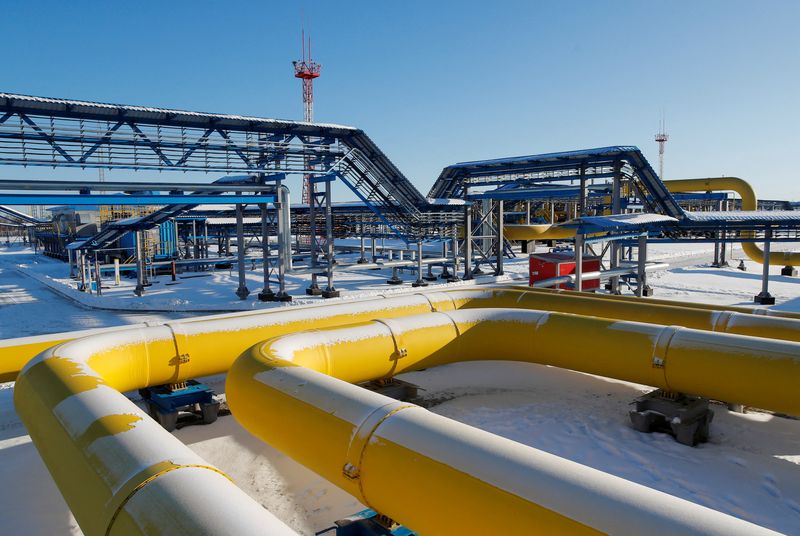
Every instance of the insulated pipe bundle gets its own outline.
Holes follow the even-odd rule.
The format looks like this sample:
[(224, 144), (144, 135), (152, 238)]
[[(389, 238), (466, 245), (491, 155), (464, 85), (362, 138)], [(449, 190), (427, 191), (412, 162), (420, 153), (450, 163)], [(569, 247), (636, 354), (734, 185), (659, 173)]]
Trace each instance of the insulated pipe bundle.
[[(687, 392), (705, 392), (722, 398), (738, 396), (758, 404), (782, 403), (796, 412), (800, 406), (793, 390), (800, 375), (800, 344), (677, 328), (535, 311), (495, 309), (448, 312), (379, 320), (338, 328), (291, 334), (254, 346), (237, 360), (229, 372), (226, 386), (227, 400), (236, 419), (251, 432), (377, 510), (423, 534), (468, 533), (512, 534), (527, 531), (586, 533), (597, 531), (625, 534), (754, 534), (771, 532), (726, 515), (455, 422), (412, 405), (398, 402), (347, 383), (390, 377), (402, 372), (465, 360), (499, 359), (535, 362)], [(563, 351), (563, 341), (577, 332), (589, 343)], [(766, 372), (769, 390), (753, 384), (753, 374)]]

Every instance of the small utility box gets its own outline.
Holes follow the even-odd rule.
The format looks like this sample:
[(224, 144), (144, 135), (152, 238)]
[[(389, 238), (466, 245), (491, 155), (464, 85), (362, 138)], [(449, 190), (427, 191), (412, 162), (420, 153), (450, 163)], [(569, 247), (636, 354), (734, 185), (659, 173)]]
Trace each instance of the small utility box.
[[(532, 254), (529, 258), (529, 285), (533, 286), (535, 282), (574, 274), (576, 265), (573, 252), (552, 252), (550, 253)], [(583, 274), (600, 271), (600, 258), (595, 256), (583, 256)], [(583, 280), (582, 290), (597, 290), (600, 286), (600, 279)], [(564, 282), (556, 287), (563, 289), (572, 289), (574, 285)]]

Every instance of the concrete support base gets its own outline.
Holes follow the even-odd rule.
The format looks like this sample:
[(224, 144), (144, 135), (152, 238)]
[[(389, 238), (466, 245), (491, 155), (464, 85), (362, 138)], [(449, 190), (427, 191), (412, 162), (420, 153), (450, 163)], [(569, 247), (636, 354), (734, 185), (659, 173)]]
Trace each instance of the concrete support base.
[(642, 290), (641, 295), (644, 297), (648, 297), (653, 296), (654, 292), (652, 288), (648, 285), (646, 285)]
[(393, 277), (387, 280), (387, 284), (394, 285), (399, 285), (403, 284), (403, 280), (398, 277), (393, 276)]
[(419, 386), (394, 378), (385, 379), (376, 380), (359, 384), (361, 387), (398, 400), (405, 401), (409, 401), (417, 399)]
[(729, 266), (728, 262), (724, 261), (720, 262), (715, 262), (711, 264), (711, 267), (718, 268), (722, 268), (727, 267)]
[(670, 433), (680, 443), (691, 447), (708, 440), (709, 428), (714, 416), (707, 399), (657, 389), (634, 400), (635, 409), (630, 411), (629, 415), (634, 429), (638, 431), (648, 433), (656, 431)]
[(795, 277), (798, 275), (798, 271), (792, 266), (786, 266), (781, 269), (781, 275), (784, 276)]
[(762, 305), (771, 305), (775, 304), (775, 298), (771, 294), (762, 292), (754, 297), (754, 303)]
[(306, 294), (314, 296), (322, 294), (322, 291), (317, 284), (313, 284), (306, 288), (305, 290)]
[(292, 296), (284, 292), (280, 292), (276, 294), (275, 293), (274, 301), (283, 302), (288, 302), (292, 301)]
[(331, 286), (330, 288), (326, 288), (326, 289), (321, 291), (321, 296), (324, 298), (335, 298), (340, 296), (340, 292)]
[(236, 295), (242, 300), (246, 299), (248, 297), (250, 293), (249, 289), (245, 286), (240, 286), (236, 291)]
[(412, 283), (412, 287), (424, 287), (428, 286), (428, 284), (425, 280), (421, 279), (418, 279)]
[(271, 301), (275, 301), (275, 293), (270, 290), (266, 290), (261, 292), (257, 295), (259, 301), (266, 302)]

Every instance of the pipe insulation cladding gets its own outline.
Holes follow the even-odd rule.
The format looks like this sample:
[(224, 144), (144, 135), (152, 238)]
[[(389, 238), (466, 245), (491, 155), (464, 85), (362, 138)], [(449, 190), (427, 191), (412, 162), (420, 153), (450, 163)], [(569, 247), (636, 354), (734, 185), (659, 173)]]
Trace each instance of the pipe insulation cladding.
[[(738, 519), (494, 435), (352, 385), (357, 382), (390, 377), (398, 373), (466, 360), (502, 359), (538, 363), (724, 399), (736, 398), (800, 409), (794, 387), (800, 379), (800, 344), (750, 337), (538, 311), (510, 309), (477, 309), (424, 314), (291, 334), (253, 346), (236, 361), (229, 372), (226, 385), (227, 400), (236, 419), (253, 434), (358, 498), (361, 502), (422, 534), (480, 533), (512, 534), (535, 530), (557, 533), (766, 534), (770, 531)], [(577, 342), (566, 352), (562, 342), (568, 339)]]

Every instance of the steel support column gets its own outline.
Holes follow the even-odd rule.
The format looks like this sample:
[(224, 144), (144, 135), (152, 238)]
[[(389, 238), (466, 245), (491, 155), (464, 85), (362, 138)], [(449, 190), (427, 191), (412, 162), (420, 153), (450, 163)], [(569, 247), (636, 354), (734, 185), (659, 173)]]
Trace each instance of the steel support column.
[(464, 243), (464, 280), (469, 280), (473, 279), (472, 264), (472, 209), (471, 202), (468, 201), (464, 210), (464, 224), (465, 228)]
[(235, 294), (242, 300), (246, 299), (250, 292), (246, 285), (245, 259), (246, 247), (244, 235), (243, 216), (243, 204), (236, 204), (236, 223), (237, 243), (238, 277), (238, 287)]
[(270, 274), (271, 270), (270, 263), (270, 252), (268, 222), (269, 217), (266, 203), (259, 204), (261, 216), (261, 233), (262, 251), (263, 273), (263, 289), (258, 295), (259, 301), (273, 301), (275, 298), (275, 293), (271, 290), (270, 283)]
[(496, 202), (496, 221), (495, 226), (496, 238), (495, 247), (496, 263), (495, 276), (499, 276), (504, 275), (503, 265), (504, 259), (504, 203), (502, 199), (498, 199)]
[(293, 298), (286, 292), (285, 281), (285, 275), (291, 268), (291, 232), (290, 203), (288, 189), (278, 184), (278, 195), (275, 204), (277, 225), (278, 255), (278, 293), (274, 296), (275, 301), (289, 302)]
[(768, 227), (765, 231), (764, 249), (762, 269), (762, 288), (760, 293), (754, 297), (754, 302), (758, 304), (767, 305), (775, 304), (775, 299), (768, 291), (770, 259), (770, 244), (772, 236), (772, 229)]
[[(615, 215), (621, 213), (621, 170), (622, 166), (621, 162), (615, 162), (612, 183), (612, 201), (611, 214)], [(610, 249), (610, 269), (614, 269), (618, 268), (620, 259), (620, 245), (612, 241)], [(609, 284), (607, 288), (612, 294), (620, 294), (619, 283), (619, 276), (614, 276), (609, 279)]]
[(411, 285), (414, 287), (421, 287), (428, 286), (428, 284), (423, 278), (423, 244), (422, 240), (418, 240), (417, 243), (416, 259), (417, 263), (417, 277), (416, 281)]
[(136, 258), (137, 282), (136, 286), (133, 293), (138, 296), (143, 296), (146, 284), (144, 243), (144, 231), (137, 231), (135, 236), (136, 242), (135, 246)]
[(335, 289), (334, 282), (334, 267), (335, 263), (334, 240), (333, 227), (332, 204), (332, 185), (330, 180), (324, 182), (325, 188), (324, 198), (325, 228), (325, 240), (326, 276), (327, 282), (326, 287), (321, 293), (323, 298), (330, 298), (339, 297), (340, 293)]
[(647, 283), (647, 274), (646, 270), (647, 256), (647, 243), (648, 237), (647, 233), (643, 233), (638, 238), (637, 271), (637, 279), (636, 296), (641, 297), (645, 297), (652, 296), (653, 292), (651, 287)]
[(574, 273), (575, 277), (574, 289), (579, 292), (583, 290), (583, 251), (584, 237), (582, 233), (578, 232), (575, 236), (574, 243), (575, 269)]

